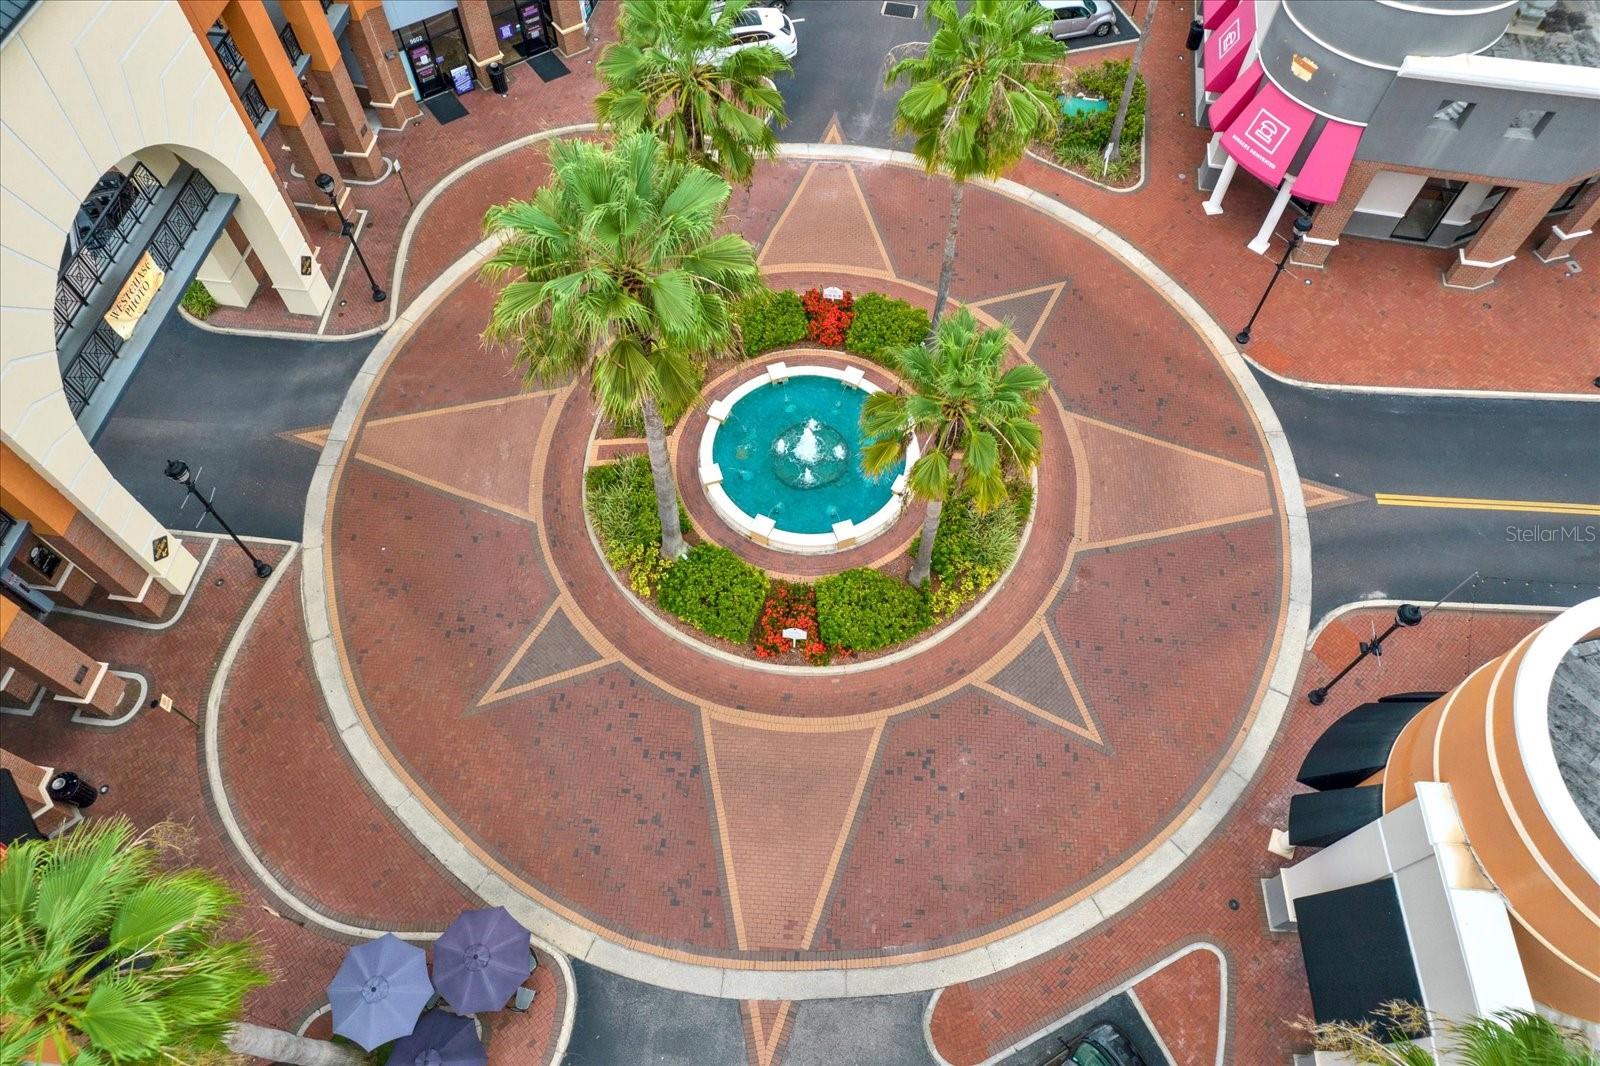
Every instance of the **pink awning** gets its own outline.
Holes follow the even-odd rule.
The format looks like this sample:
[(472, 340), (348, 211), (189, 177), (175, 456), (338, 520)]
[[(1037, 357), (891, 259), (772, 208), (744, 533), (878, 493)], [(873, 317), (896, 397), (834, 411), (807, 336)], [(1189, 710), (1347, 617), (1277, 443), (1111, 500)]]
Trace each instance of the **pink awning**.
[[(1203, 26), (1207, 29), (1215, 29), (1223, 19), (1239, 5), (1239, 0), (1203, 0), (1202, 13)], [(1244, 6), (1254, 7), (1252, 3)]]
[(1256, 93), (1224, 130), (1221, 141), (1223, 147), (1243, 168), (1268, 185), (1275, 187), (1280, 183), (1314, 122), (1315, 115), (1302, 105), (1288, 97), (1269, 80), (1264, 80)]
[(1219, 97), (1208, 105), (1207, 118), (1212, 129), (1219, 132), (1226, 128), (1240, 111), (1253, 97), (1256, 87), (1262, 81), (1262, 69), (1259, 62), (1252, 62), (1246, 70), (1235, 79)]
[(1345, 178), (1350, 168), (1363, 128), (1330, 119), (1325, 125), (1301, 169), (1293, 190), (1296, 197), (1319, 203), (1332, 203), (1337, 201)]
[(1254, 3), (1245, 3), (1237, 6), (1215, 27), (1205, 41), (1203, 49), (1204, 88), (1206, 92), (1222, 92), (1235, 81), (1251, 44), (1256, 28)]

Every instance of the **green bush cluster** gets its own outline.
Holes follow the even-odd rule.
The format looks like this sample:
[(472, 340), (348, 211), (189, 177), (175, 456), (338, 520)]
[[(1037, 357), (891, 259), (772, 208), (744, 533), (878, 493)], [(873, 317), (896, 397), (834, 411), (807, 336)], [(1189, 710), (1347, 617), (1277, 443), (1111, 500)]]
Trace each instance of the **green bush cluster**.
[(933, 623), (930, 608), (921, 590), (875, 570), (861, 568), (849, 570), (822, 579), (815, 584), (819, 634), (824, 643), (857, 651), (870, 651), (896, 644), (915, 636)]
[(758, 614), (766, 597), (769, 581), (765, 572), (745, 562), (728, 549), (708, 544), (697, 544), (690, 548), (687, 555), (670, 566), (660, 580), (658, 602), (663, 609), (705, 632), (734, 642), (745, 643), (752, 639)]
[(807, 318), (800, 296), (792, 290), (764, 290), (745, 297), (735, 305), (734, 315), (745, 353), (752, 356), (802, 341), (806, 338)]
[(881, 355), (885, 349), (897, 348), (924, 341), (931, 328), (928, 312), (905, 301), (874, 292), (863, 295), (854, 301), (855, 316), (845, 339), (845, 349), (883, 363)]
[(192, 281), (181, 297), (180, 302), (183, 309), (194, 317), (203, 320), (216, 310), (218, 305), (215, 299), (203, 283), (197, 280)]
[[(604, 551), (613, 568), (622, 571), (642, 557), (635, 549), (657, 549), (661, 540), (661, 529), (656, 510), (654, 486), (648, 459), (644, 456), (631, 456), (613, 463), (591, 467), (586, 473), (586, 506)], [(685, 533), (691, 528), (687, 513), (680, 504), (680, 527)]]
[[(939, 581), (928, 597), (935, 619), (944, 619), (981, 594), (1001, 576), (1014, 560), (1033, 505), (1032, 482), (1019, 478), (1008, 483), (1009, 503), (980, 513), (975, 506), (970, 492), (964, 492), (945, 503), (932, 553), (932, 571)], [(920, 534), (910, 545), (909, 554), (914, 556), (920, 543)]]
[[(1066, 166), (1078, 168), (1099, 176), (1105, 150), (1109, 142), (1128, 69), (1128, 60), (1113, 60), (1074, 71), (1062, 91), (1100, 97), (1108, 101), (1109, 109), (1072, 116), (1059, 115), (1051, 148), (1056, 160)], [(1120, 156), (1103, 175), (1115, 181), (1125, 180), (1137, 170), (1146, 116), (1147, 89), (1142, 75), (1137, 79), (1122, 133)]]

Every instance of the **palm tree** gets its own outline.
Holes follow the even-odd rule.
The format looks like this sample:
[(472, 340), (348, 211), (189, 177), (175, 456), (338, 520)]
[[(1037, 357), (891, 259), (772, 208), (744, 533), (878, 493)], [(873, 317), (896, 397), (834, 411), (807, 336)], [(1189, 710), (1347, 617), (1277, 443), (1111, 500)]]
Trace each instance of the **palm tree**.
[(904, 76), (911, 84), (896, 106), (896, 132), (915, 136), (914, 153), (929, 171), (947, 174), (954, 182), (948, 227), (931, 324), (937, 326), (949, 295), (955, 263), (957, 233), (965, 182), (974, 177), (994, 179), (1019, 160), (1029, 144), (1055, 119), (1057, 104), (1047, 83), (1054, 75), (1053, 64), (1064, 55), (1064, 46), (1049, 36), (1050, 11), (1040, 4), (1015, 0), (972, 0), (963, 14), (953, 0), (930, 0), (926, 16), (934, 31), (924, 54), (899, 60), (889, 68), (884, 84), (889, 88)]
[[(213, 1061), (227, 1050), (255, 1050), (234, 1044), (234, 1029), (247, 991), (268, 981), (251, 940), (221, 940), (218, 933), (232, 916), (239, 899), (221, 880), (199, 869), (167, 869), (161, 859), (177, 845), (174, 827), (162, 825), (138, 834), (124, 817), (88, 824), (63, 838), (17, 844), (0, 856), (0, 1062), (20, 1062), (42, 1047), (76, 1066)], [(305, 1041), (314, 1050), (329, 1049), (340, 1057), (285, 1059), (309, 1065), (359, 1062), (327, 1042)], [(270, 1030), (257, 1030), (275, 1037), (297, 1038)]]
[(910, 388), (909, 393), (876, 392), (865, 399), (861, 419), (862, 436), (872, 441), (863, 451), (863, 469), (871, 476), (881, 476), (903, 459), (910, 433), (922, 439), (922, 453), (907, 472), (907, 486), (914, 497), (928, 503), (920, 541), (910, 578), (918, 586), (929, 578), (933, 549), (944, 501), (965, 486), (972, 488), (974, 505), (981, 513), (1007, 501), (1005, 478), (1008, 468), (1024, 474), (1038, 462), (1042, 439), (1034, 400), (1050, 383), (1041, 369), (1027, 362), (1002, 371), (1010, 333), (1006, 327), (981, 329), (970, 310), (962, 307), (937, 327), (929, 344), (910, 345), (887, 353)]
[(698, 395), (701, 359), (726, 352), (733, 343), (729, 301), (761, 286), (752, 247), (739, 234), (717, 234), (731, 190), (725, 181), (702, 168), (665, 158), (661, 142), (651, 133), (635, 133), (610, 148), (590, 142), (557, 140), (550, 146), (551, 178), (530, 200), (509, 202), (489, 209), (484, 229), (505, 240), (482, 269), (486, 279), (510, 278), (498, 294), (484, 335), (488, 340), (516, 345), (515, 357), (528, 383), (562, 381), (587, 368), (601, 408), (613, 419), (642, 416), (662, 532), (662, 555), (672, 561), (685, 552), (662, 411), (683, 411)]
[(1157, 0), (1149, 0), (1140, 34), (1130, 61), (1122, 93), (1115, 116), (1105, 158), (1107, 163), (1118, 160), (1120, 154), (1120, 144), (1130, 105), (1135, 90), (1144, 47), (1148, 39)]
[(713, 15), (710, 0), (625, 0), (619, 20), (619, 40), (606, 48), (596, 67), (607, 87), (595, 99), (599, 122), (623, 134), (648, 129), (662, 138), (674, 158), (690, 160), (718, 172), (731, 182), (748, 183), (757, 158), (776, 158), (779, 145), (770, 123), (787, 123), (782, 97), (771, 79), (793, 68), (771, 44), (724, 53), (733, 43), (731, 29), (749, 0), (730, 0)]
[(1417, 1005), (1394, 1000), (1377, 1009), (1377, 1019), (1356, 1023), (1299, 1024), (1313, 1034), (1318, 1050), (1343, 1053), (1356, 1062), (1384, 1066), (1437, 1066), (1441, 1061), (1433, 1051), (1418, 1045), (1405, 1035), (1433, 1031), (1441, 1049), (1449, 1054), (1449, 1061), (1478, 1066), (1600, 1066), (1600, 1059), (1580, 1032), (1565, 1028), (1538, 1014), (1522, 1010), (1501, 1011), (1490, 1017), (1476, 1017), (1461, 1021), (1437, 1021)]

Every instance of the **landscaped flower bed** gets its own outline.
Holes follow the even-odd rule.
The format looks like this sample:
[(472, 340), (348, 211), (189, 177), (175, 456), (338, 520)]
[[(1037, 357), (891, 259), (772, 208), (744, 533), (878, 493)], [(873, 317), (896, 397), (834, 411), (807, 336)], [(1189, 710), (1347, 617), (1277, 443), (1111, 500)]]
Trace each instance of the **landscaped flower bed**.
[(1033, 147), (1039, 154), (1086, 178), (1115, 187), (1134, 186), (1142, 172), (1142, 147), (1146, 116), (1146, 88), (1143, 76), (1137, 77), (1121, 137), (1118, 159), (1107, 164), (1104, 157), (1128, 73), (1128, 60), (1122, 59), (1071, 70), (1062, 79), (1059, 92), (1066, 97), (1080, 96), (1107, 102), (1104, 110), (1083, 110), (1074, 115), (1058, 114), (1056, 122)]

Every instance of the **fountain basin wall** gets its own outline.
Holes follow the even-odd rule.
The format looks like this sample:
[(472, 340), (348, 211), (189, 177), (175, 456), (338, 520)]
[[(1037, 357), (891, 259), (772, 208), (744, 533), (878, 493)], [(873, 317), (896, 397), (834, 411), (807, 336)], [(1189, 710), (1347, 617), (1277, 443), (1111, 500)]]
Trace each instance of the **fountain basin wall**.
[[(709, 406), (706, 426), (699, 444), (699, 479), (716, 514), (736, 532), (755, 543), (795, 554), (825, 554), (856, 546), (879, 535), (893, 525), (904, 509), (906, 493), (904, 473), (894, 475), (885, 502), (870, 513), (843, 515), (824, 532), (784, 529), (782, 514), (752, 513), (732, 498), (724, 485), (725, 472), (716, 460), (718, 434), (739, 402), (758, 390), (798, 378), (829, 379), (867, 395), (883, 389), (867, 379), (861, 367), (840, 368), (812, 365), (791, 367), (776, 361)], [(907, 469), (920, 455), (914, 438), (908, 446), (904, 465)], [(788, 427), (773, 424), (769, 428), (774, 440), (803, 423)], [(851, 453), (846, 460), (850, 465), (849, 475), (856, 476), (859, 457)], [(815, 425), (817, 436), (834, 427)]]

